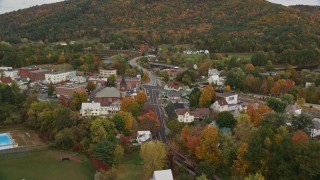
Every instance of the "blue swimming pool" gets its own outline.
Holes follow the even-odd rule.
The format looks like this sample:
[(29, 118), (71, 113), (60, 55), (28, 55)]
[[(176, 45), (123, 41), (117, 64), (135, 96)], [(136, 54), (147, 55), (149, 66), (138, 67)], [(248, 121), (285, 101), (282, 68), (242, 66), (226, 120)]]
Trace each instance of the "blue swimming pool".
[(8, 133), (1, 133), (0, 136), (0, 150), (13, 148), (13, 141), (11, 137)]

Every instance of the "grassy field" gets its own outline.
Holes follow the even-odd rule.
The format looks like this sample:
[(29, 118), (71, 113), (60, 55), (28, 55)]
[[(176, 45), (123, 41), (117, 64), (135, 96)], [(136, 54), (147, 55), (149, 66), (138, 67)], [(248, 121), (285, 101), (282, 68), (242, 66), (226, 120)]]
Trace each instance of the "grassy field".
[(44, 64), (40, 65), (36, 65), (37, 67), (47, 69), (52, 70), (52, 69), (56, 71), (63, 71), (64, 69), (67, 70), (73, 70), (72, 66), (69, 64), (64, 64), (66, 65), (62, 64)]
[[(0, 179), (3, 180), (19, 179), (34, 180), (44, 180), (42, 179), (51, 180), (74, 180), (72, 179), (81, 180), (88, 180), (93, 179), (94, 173), (89, 162), (85, 158), (81, 156), (60, 151), (50, 150), (45, 150), (41, 151), (36, 151), (4, 155), (0, 155)], [(61, 156), (68, 156), (72, 160), (68, 161), (61, 162)]]
[(137, 179), (135, 180), (142, 179), (143, 179), (143, 169), (142, 160), (138, 152), (136, 152), (127, 157), (118, 167), (116, 170), (117, 178), (117, 180), (130, 180)]

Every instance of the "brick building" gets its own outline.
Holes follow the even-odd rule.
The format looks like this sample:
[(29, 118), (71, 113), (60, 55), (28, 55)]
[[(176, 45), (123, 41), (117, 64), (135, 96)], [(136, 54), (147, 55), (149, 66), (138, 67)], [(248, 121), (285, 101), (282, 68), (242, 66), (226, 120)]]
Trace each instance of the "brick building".
[(28, 73), (31, 71), (37, 70), (40, 68), (34, 67), (21, 67), (23, 68), (19, 68), (18, 71), (18, 75), (21, 77), (28, 77)]
[(27, 77), (32, 81), (40, 81), (45, 80), (45, 74), (49, 73), (50, 71), (46, 69), (39, 69), (37, 70), (30, 71), (27, 73)]
[(105, 69), (107, 70), (103, 69), (100, 69), (100, 77), (107, 78), (108, 78), (112, 75), (117, 76), (117, 70), (115, 69)]
[(117, 89), (118, 89), (123, 91), (123, 87), (121, 90), (121, 86), (125, 85), (126, 89), (125, 87), (126, 90), (131, 90), (135, 88), (135, 89), (139, 89), (141, 84), (141, 80), (140, 78), (124, 77), (117, 77), (116, 81), (116, 85)]
[(72, 85), (68, 85), (60, 86), (55, 88), (57, 96), (58, 97), (63, 96), (68, 97), (72, 97), (73, 93), (77, 92), (79, 93), (83, 92), (86, 93), (86, 84), (74, 84)]
[(117, 101), (121, 101), (126, 95), (126, 92), (118, 90), (117, 88), (111, 87), (106, 87), (97, 93), (94, 98), (94, 102), (100, 102), (101, 106), (109, 106), (113, 103)]

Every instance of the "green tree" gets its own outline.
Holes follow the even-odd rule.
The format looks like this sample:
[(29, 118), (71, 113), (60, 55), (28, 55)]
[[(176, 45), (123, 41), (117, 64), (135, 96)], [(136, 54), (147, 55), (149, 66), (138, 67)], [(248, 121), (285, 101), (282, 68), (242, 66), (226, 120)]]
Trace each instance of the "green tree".
[(304, 113), (303, 113), (298, 116), (294, 117), (292, 117), (292, 126), (295, 131), (300, 130), (304, 130), (311, 125), (312, 125), (312, 118), (308, 115)]
[(287, 103), (288, 104), (293, 104), (294, 102), (294, 96), (290, 94), (284, 94), (281, 96), (281, 100)]
[(168, 128), (170, 129), (170, 133), (173, 135), (179, 134), (184, 126), (185, 124), (180, 122), (176, 119), (172, 120), (171, 119), (168, 123)]
[(243, 89), (244, 88), (245, 72), (240, 68), (234, 68), (232, 69), (231, 69), (227, 75), (226, 82), (226, 84), (230, 85), (233, 88)]
[(218, 113), (218, 114), (216, 118), (217, 123), (219, 126), (220, 127), (227, 127), (233, 129), (235, 127), (236, 123), (236, 121), (234, 117), (231, 112), (226, 111), (225, 111)]
[(124, 150), (122, 146), (118, 144), (115, 146), (114, 155), (113, 164), (114, 166), (118, 166), (122, 159), (123, 159), (124, 155)]
[(116, 83), (116, 76), (115, 75), (111, 75), (108, 79), (107, 82), (107, 86), (110, 87), (115, 87)]
[(194, 88), (190, 94), (189, 96), (190, 106), (191, 107), (195, 107), (195, 108), (199, 107), (199, 101), (201, 94), (201, 92), (199, 88)]
[(111, 166), (112, 164), (113, 166), (114, 158), (115, 144), (109, 141), (102, 141), (95, 145), (93, 151), (93, 155), (99, 160), (105, 163), (106, 163)]
[(215, 174), (216, 169), (214, 165), (209, 163), (206, 161), (201, 161), (196, 167), (196, 174), (200, 175), (203, 174), (210, 179), (213, 179)]
[(80, 110), (81, 108), (81, 106), (83, 102), (87, 102), (88, 96), (86, 92), (75, 92), (72, 97), (72, 101), (71, 99), (73, 107), (77, 110)]
[(272, 109), (277, 112), (281, 112), (280, 113), (284, 112), (288, 104), (286, 103), (288, 102), (285, 102), (276, 98), (268, 98), (266, 101), (267, 105)]
[(265, 180), (265, 178), (259, 173), (255, 173), (257, 174), (251, 174), (248, 176), (243, 179), (245, 180)]
[(48, 96), (53, 96), (54, 91), (54, 87), (52, 83), (51, 81), (48, 87)]
[(113, 140), (115, 135), (114, 132), (114, 124), (108, 119), (100, 118), (96, 118), (98, 119), (93, 120), (90, 125), (90, 134), (91, 142), (94, 144), (96, 144), (103, 141), (109, 140)]
[(165, 144), (159, 141), (154, 141), (150, 142), (147, 142), (141, 145), (140, 156), (142, 157), (144, 166), (144, 173), (147, 178), (151, 177), (152, 173), (156, 170), (160, 170), (164, 168), (166, 166), (167, 156), (167, 150)]

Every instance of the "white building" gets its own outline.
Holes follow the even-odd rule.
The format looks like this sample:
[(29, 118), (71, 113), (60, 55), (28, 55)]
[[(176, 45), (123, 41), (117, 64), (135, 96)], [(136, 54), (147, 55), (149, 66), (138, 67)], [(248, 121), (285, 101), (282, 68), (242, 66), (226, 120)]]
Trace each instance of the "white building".
[(213, 69), (209, 69), (208, 72), (208, 77), (216, 75), (220, 75), (220, 71), (216, 70), (218, 69), (211, 68)]
[(173, 180), (173, 175), (171, 169), (166, 169), (168, 170), (162, 170), (154, 171), (153, 177), (152, 180)]
[(152, 135), (150, 131), (138, 131), (137, 133), (137, 137), (136, 139), (139, 144), (144, 143), (142, 142), (150, 141), (152, 139)]
[(315, 118), (312, 120), (312, 124), (313, 124), (311, 128), (310, 129), (310, 133), (311, 133), (310, 135), (312, 138), (320, 135), (320, 120), (319, 118)]
[(80, 76), (76, 76), (69, 79), (71, 80), (68, 81), (75, 83), (82, 84), (80, 83), (85, 83), (87, 81), (85, 77)]
[(197, 121), (202, 120), (208, 117), (209, 117), (210, 112), (208, 108), (196, 108), (195, 110), (191, 110), (188, 108), (179, 108), (175, 110), (178, 117), (178, 121), (181, 122), (186, 123), (190, 123), (196, 120)]
[(102, 116), (113, 115), (119, 112), (120, 110), (121, 105), (121, 101), (118, 101), (114, 102), (108, 106), (101, 106), (100, 102), (98, 102), (82, 103), (82, 104), (80, 112), (81, 116)]
[(210, 107), (212, 109), (216, 112), (229, 111), (241, 111), (246, 109), (239, 103), (238, 98), (238, 94), (232, 93), (224, 93), (218, 94), (217, 92), (217, 96), (219, 99), (213, 103)]
[(12, 77), (10, 78), (14, 79), (18, 78), (18, 70), (6, 70), (8, 71), (3, 71), (4, 78), (5, 77)]
[(12, 70), (12, 67), (0, 66), (0, 70), (7, 71)]
[(117, 70), (115, 69), (103, 70), (105, 69), (100, 69), (100, 77), (107, 78), (108, 78), (112, 75), (117, 76)]
[(66, 72), (56, 72), (45, 74), (45, 81), (48, 83), (52, 83), (54, 84), (62, 82), (67, 81), (75, 77), (76, 77), (76, 71), (70, 71)]
[(301, 114), (302, 113), (302, 109), (300, 105), (294, 104), (289, 104), (286, 108), (286, 112), (287, 114), (291, 114), (295, 116), (297, 116)]
[(210, 75), (207, 81), (209, 84), (219, 84), (217, 83), (221, 80), (220, 79), (219, 75), (212, 75), (211, 77)]

